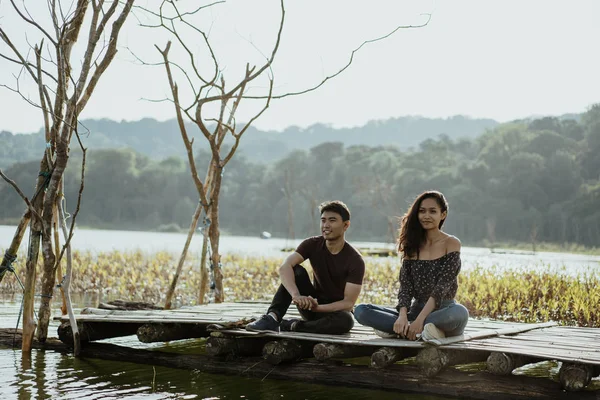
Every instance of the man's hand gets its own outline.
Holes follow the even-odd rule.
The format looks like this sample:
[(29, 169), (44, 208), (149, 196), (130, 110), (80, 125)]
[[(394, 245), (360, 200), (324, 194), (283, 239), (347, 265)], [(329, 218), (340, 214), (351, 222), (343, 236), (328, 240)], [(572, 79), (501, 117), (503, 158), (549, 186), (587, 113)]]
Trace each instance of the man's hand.
[(300, 295), (292, 298), (292, 302), (298, 306), (298, 308), (307, 310), (311, 310), (317, 307), (318, 303), (317, 299), (316, 299), (311, 296), (304, 296)]
[(400, 314), (398, 318), (394, 324), (393, 327), (394, 332), (401, 336), (401, 337), (406, 338), (407, 335), (409, 330), (409, 323), (406, 315)]
[(417, 339), (416, 335), (422, 333), (424, 325), (424, 321), (420, 318), (416, 318), (410, 325), (408, 331), (408, 335), (407, 335), (409, 340), (415, 340)]

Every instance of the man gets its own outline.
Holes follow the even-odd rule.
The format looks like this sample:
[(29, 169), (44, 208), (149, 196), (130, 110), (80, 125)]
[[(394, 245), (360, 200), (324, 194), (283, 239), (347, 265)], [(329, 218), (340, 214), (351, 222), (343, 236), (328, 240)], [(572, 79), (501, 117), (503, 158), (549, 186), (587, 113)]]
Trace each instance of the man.
[[(246, 329), (250, 331), (264, 332), (295, 331), (328, 334), (345, 334), (354, 326), (354, 320), (351, 312), (361, 290), (365, 266), (361, 254), (345, 240), (345, 233), (350, 225), (350, 211), (342, 201), (330, 201), (320, 204), (319, 209), (321, 216), (321, 235), (305, 239), (293, 253), (288, 256), (279, 269), (282, 284), (278, 289), (266, 314), (256, 321), (247, 325)], [(303, 319), (282, 320), (291, 302), (296, 305)], [(314, 276), (314, 286), (305, 268), (300, 265), (306, 259), (310, 260)]]

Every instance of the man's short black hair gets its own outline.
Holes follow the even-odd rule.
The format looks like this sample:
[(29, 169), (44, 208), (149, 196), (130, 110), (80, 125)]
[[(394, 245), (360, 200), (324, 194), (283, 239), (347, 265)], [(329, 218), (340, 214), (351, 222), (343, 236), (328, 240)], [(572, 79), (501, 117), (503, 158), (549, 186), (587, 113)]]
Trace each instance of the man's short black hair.
[(330, 211), (339, 214), (344, 222), (350, 220), (350, 211), (347, 205), (341, 201), (337, 200), (327, 201), (320, 204), (319, 207), (320, 214), (326, 211)]

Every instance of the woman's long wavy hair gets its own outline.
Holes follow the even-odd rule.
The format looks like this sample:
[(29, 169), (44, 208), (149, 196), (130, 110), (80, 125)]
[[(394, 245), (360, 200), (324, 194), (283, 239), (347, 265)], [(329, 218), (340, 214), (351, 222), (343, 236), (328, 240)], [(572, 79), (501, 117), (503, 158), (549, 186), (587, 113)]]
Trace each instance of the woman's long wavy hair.
[[(420, 248), (425, 243), (426, 237), (426, 230), (422, 227), (418, 217), (420, 207), (423, 200), (429, 198), (435, 199), (441, 210), (441, 212), (448, 211), (448, 202), (442, 193), (438, 191), (425, 191), (417, 197), (401, 219), (398, 240), (398, 251), (403, 258), (409, 258), (417, 256)], [(439, 224), (439, 229), (443, 226), (446, 218), (442, 219)]]

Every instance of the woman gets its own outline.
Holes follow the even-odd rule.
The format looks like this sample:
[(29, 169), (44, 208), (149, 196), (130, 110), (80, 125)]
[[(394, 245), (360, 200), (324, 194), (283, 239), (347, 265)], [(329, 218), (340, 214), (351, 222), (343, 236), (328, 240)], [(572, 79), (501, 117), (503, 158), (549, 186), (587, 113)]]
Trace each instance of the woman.
[(467, 323), (469, 313), (465, 307), (454, 300), (458, 286), (457, 278), (461, 265), (460, 254), (461, 244), (457, 238), (440, 230), (448, 214), (448, 204), (443, 194), (437, 191), (426, 191), (417, 197), (407, 212), (402, 218), (398, 244), (398, 250), (402, 258), (402, 264), (400, 272), (400, 287), (396, 309), (368, 304), (361, 304), (356, 307), (354, 314), (357, 321), (363, 325), (373, 327), (378, 335), (385, 337), (399, 337), (415, 340), (421, 337), (426, 341), (451, 336), (461, 335)]

